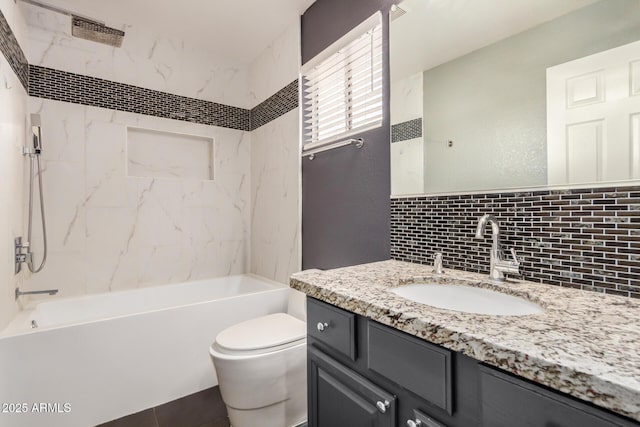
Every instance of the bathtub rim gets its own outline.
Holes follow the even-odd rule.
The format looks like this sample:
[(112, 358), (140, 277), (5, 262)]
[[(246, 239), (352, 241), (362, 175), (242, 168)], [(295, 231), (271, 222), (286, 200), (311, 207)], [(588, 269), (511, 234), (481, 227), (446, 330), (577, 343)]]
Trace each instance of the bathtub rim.
[[(4, 329), (0, 330), (0, 339), (32, 334), (40, 332), (60, 329), (133, 316), (210, 303), (213, 301), (222, 301), (244, 295), (253, 295), (289, 289), (290, 290), (289, 286), (268, 278), (252, 273), (243, 273), (226, 276), (219, 276), (210, 278), (198, 279), (152, 286), (91, 294), (62, 297), (57, 297), (53, 299), (43, 299), (31, 300), (16, 314), (8, 325)], [(247, 276), (265, 282), (273, 287), (258, 291), (224, 297), (220, 298), (210, 299), (183, 304), (177, 304), (166, 307), (134, 312), (120, 315), (104, 317), (97, 319), (93, 319), (76, 322), (67, 322), (50, 326), (39, 326), (35, 328), (29, 327), (31, 317), (39, 304), (62, 301), (67, 301), (75, 299), (130, 292), (136, 290), (144, 290), (172, 286), (186, 285), (194, 283), (239, 276)]]

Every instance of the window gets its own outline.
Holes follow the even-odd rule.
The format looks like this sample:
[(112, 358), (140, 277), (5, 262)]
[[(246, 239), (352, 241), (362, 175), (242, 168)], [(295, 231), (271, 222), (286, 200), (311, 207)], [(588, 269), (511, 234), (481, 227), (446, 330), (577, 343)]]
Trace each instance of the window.
[(304, 149), (306, 150), (329, 143), (362, 131), (380, 126), (382, 121), (382, 29), (380, 12), (371, 17), (309, 62), (303, 67), (302, 80), (304, 115)]

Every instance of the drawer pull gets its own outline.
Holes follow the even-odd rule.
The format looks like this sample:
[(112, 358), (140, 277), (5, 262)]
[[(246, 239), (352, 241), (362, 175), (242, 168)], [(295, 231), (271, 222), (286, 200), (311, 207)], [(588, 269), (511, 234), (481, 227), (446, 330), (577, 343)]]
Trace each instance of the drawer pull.
[(328, 330), (329, 324), (325, 322), (318, 322), (317, 325), (317, 330), (320, 332), (324, 332), (327, 328)]
[(389, 408), (390, 404), (390, 402), (386, 400), (384, 402), (382, 401), (377, 401), (376, 404), (377, 409), (382, 413), (386, 413), (387, 408)]
[(418, 410), (414, 410), (415, 420), (411, 419), (407, 419), (406, 425), (409, 427), (446, 427), (440, 423)]

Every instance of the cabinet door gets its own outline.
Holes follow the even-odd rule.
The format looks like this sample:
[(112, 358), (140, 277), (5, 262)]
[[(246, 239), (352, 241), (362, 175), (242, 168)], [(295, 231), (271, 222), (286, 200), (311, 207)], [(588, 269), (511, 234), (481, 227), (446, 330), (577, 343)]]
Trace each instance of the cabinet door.
[(383, 390), (363, 377), (331, 358), (315, 348), (310, 346), (308, 350), (309, 423), (310, 427), (338, 427), (342, 426), (357, 427), (392, 427), (396, 425), (396, 400), (395, 396)]
[(489, 427), (630, 427), (639, 425), (631, 420), (621, 418), (568, 397), (533, 384), (486, 366), (480, 367), (483, 410), (483, 425)]

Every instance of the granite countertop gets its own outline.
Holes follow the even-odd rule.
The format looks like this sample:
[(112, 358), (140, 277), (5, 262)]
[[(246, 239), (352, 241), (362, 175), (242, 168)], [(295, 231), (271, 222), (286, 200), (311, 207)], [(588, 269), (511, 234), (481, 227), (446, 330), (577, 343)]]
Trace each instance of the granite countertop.
[[(489, 282), (486, 275), (450, 270), (440, 277), (433, 274), (430, 266), (397, 261), (384, 261), (330, 270), (308, 270), (291, 275), (290, 286), (315, 298), (353, 312), (502, 369), (640, 421), (640, 301), (592, 292), (522, 281), (513, 281), (500, 284)], [(394, 287), (433, 278), (440, 282), (459, 282), (498, 290), (534, 301), (545, 309), (544, 313), (524, 316), (503, 316), (472, 314), (436, 308), (405, 299), (391, 292)]]

